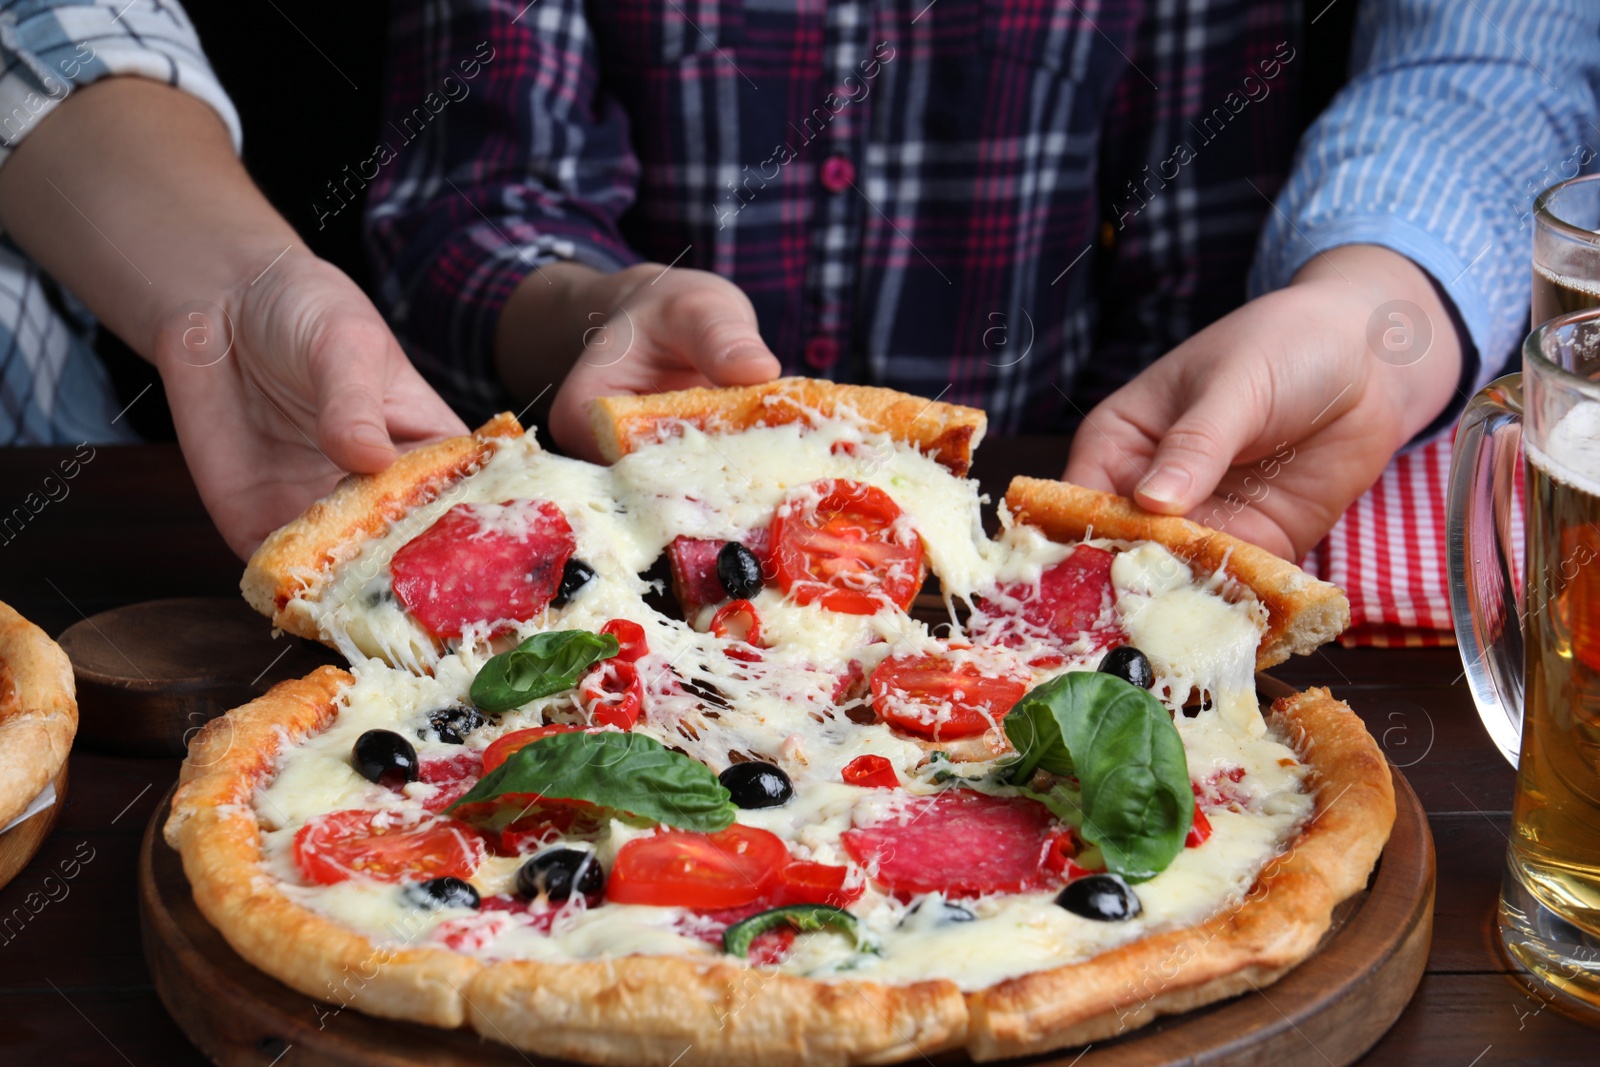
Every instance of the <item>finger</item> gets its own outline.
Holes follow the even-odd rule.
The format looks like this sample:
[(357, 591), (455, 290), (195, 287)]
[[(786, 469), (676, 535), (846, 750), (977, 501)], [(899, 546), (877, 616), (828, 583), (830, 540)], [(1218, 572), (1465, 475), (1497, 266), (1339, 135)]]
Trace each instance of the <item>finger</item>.
[(439, 439), (467, 434), (470, 429), (422, 377), (401, 353), (397, 353), (398, 360), (389, 373), (390, 383), (384, 403), (387, 428), (394, 444), (402, 449)]
[(781, 365), (760, 336), (755, 311), (748, 298), (737, 286), (712, 274), (699, 274), (693, 285), (669, 296), (662, 314), (663, 345), (676, 351), (686, 364), (698, 370), (711, 384), (725, 386), (754, 384), (772, 379), (780, 373)]
[(555, 441), (569, 453), (587, 459), (600, 458), (590, 423), (590, 407), (596, 397), (626, 393), (650, 393), (710, 385), (733, 386), (757, 384), (778, 376), (782, 367), (761, 339), (752, 304), (731, 282), (704, 271), (667, 271), (632, 291), (603, 327), (586, 336), (586, 350), (558, 389), (548, 420)]
[(592, 462), (604, 462), (590, 422), (590, 404), (596, 397), (606, 394), (591, 383), (586, 385), (581, 376), (575, 373), (569, 375), (557, 392), (549, 416), (549, 430), (555, 442), (567, 455)]
[(380, 321), (368, 322), (340, 323), (323, 333), (307, 364), (312, 368), (318, 446), (336, 466), (355, 473), (374, 473), (387, 468), (399, 453), (390, 435), (384, 409), (390, 366), (404, 358), (388, 329)]
[(1238, 455), (1263, 431), (1264, 406), (1255, 404), (1223, 382), (1215, 382), (1201, 393), (1198, 400), (1178, 417), (1162, 435), (1147, 473), (1134, 489), (1134, 500), (1149, 511), (1180, 515), (1194, 509), (1211, 495)]
[(1092, 489), (1128, 494), (1147, 471), (1157, 441), (1103, 403), (1096, 407), (1079, 427), (1074, 437), (1063, 480)]
[(1151, 459), (1164, 432), (1181, 414), (1187, 398), (1182, 382), (1170, 364), (1158, 362), (1091, 409), (1076, 432), (1064, 478), (1070, 482), (1131, 497), (1135, 487), (1150, 469)]

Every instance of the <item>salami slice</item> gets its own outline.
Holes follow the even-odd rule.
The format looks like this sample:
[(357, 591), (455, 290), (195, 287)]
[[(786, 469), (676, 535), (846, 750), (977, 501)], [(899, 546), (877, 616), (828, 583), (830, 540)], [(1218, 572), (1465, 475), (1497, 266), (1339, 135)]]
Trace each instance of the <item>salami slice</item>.
[(996, 797), (970, 790), (954, 789), (931, 796), (911, 797), (881, 821), (847, 830), (842, 836), (843, 846), (876, 883), (900, 897), (940, 891), (953, 899), (1044, 888), (1055, 881), (1044, 862), (1052, 841), (1063, 828), (1043, 804), (1021, 797)]
[(396, 551), (391, 566), (395, 593), (407, 609), (436, 637), (458, 637), (466, 626), (481, 622), (525, 621), (544, 609), (557, 591), (564, 568), (576, 545), (571, 528), (559, 507), (547, 501), (520, 500), (497, 504), (461, 504), (450, 509), (434, 525)]
[(422, 802), (425, 809), (438, 814), (459, 799), (475, 785), (482, 773), (481, 757), (476, 752), (464, 752), (448, 758), (423, 759), (419, 766), (419, 781), (436, 786), (437, 790)]
[(506, 893), (483, 897), (478, 911), (473, 914), (448, 918), (439, 924), (430, 935), (431, 939), (459, 952), (480, 952), (510, 930), (522, 925), (540, 934), (548, 934), (563, 906), (546, 900), (530, 901)]
[[(679, 535), (668, 547), (668, 557), (675, 593), (686, 615), (692, 614), (705, 605), (718, 603), (729, 598), (717, 572), (717, 556), (727, 544), (727, 540), (691, 538)], [(768, 569), (768, 530), (753, 530), (739, 540), (762, 562), (764, 574)]]
[(986, 600), (980, 607), (986, 619), (977, 619), (971, 635), (980, 641), (988, 637), (1012, 648), (1023, 644), (1022, 634), (1004, 625), (1009, 618), (1020, 618), (1036, 630), (1068, 647), (1085, 637), (1091, 650), (1108, 648), (1127, 641), (1116, 622), (1113, 607), (1115, 596), (1110, 573), (1115, 553), (1089, 545), (1080, 545), (1067, 557), (1042, 573), (1037, 592), (1026, 583), (1002, 587), (999, 592), (1017, 607)]

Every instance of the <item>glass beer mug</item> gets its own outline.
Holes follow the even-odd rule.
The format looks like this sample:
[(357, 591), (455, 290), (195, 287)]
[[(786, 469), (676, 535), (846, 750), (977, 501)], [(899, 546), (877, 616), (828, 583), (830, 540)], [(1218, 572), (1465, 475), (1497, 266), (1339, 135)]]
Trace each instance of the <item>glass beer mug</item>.
[[(1523, 372), (1494, 381), (1469, 403), (1457, 435), (1449, 491), (1449, 578), (1454, 625), (1474, 699), (1490, 736), (1518, 769), (1511, 835), (1498, 918), (1501, 939), (1513, 959), (1552, 988), (1593, 1009), (1600, 1009), (1600, 307), (1558, 317), (1537, 328), (1524, 343)], [(1525, 470), (1525, 568), (1517, 575), (1509, 542), (1518, 444)]]
[(1534, 207), (1535, 223), (1533, 253), (1532, 321), (1536, 325), (1563, 313), (1600, 305), (1600, 173), (1567, 180), (1546, 190), (1537, 197)]

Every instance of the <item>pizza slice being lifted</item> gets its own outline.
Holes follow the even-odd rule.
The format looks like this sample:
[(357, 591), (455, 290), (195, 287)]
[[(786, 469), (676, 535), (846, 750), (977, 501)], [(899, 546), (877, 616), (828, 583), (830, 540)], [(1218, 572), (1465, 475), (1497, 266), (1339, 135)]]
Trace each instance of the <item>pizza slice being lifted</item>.
[[(1249, 544), (1076, 486), (1017, 478), (1007, 495), (998, 538), (985, 537), (977, 486), (963, 477), (984, 427), (981, 412), (883, 391), (788, 379), (765, 386), (599, 401), (594, 413), (608, 468), (546, 454), (509, 419), (410, 455), (385, 474), (351, 481), (266, 542), (245, 575), (245, 595), (280, 627), (339, 647), (353, 665), (286, 684), (211, 725), (195, 740), (168, 826), (202, 910), (244, 957), (300, 990), (377, 1014), (475, 1030), (532, 1051), (606, 1063), (730, 1062), (886, 1062), (958, 1047), (983, 1060), (1078, 1044), (1272, 980), (1313, 951), (1337, 903), (1362, 887), (1394, 820), (1389, 771), (1357, 717), (1319, 689), (1259, 711), (1253, 672), (1332, 638), (1349, 618), (1342, 594)], [(682, 613), (662, 614), (649, 572), (665, 555)], [(944, 605), (930, 616), (909, 610), (928, 579)]]

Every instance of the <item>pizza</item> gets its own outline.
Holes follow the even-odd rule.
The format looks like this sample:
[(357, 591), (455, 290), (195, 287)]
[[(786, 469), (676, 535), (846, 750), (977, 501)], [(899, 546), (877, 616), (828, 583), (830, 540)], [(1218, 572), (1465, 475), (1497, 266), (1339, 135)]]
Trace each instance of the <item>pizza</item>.
[(251, 964), (327, 1004), (476, 1033), (527, 1051), (603, 1064), (886, 1063), (957, 1049), (983, 1061), (1090, 1042), (1275, 980), (1315, 950), (1337, 904), (1363, 888), (1395, 818), (1390, 771), (1357, 716), (1321, 688), (1259, 707), (1254, 672), (1334, 637), (1349, 620), (1344, 595), (1262, 550), (1181, 519), (1149, 515), (1116, 496), (1018, 477), (999, 506), (1000, 534), (984, 534), (984, 499), (965, 475), (984, 428), (982, 412), (875, 389), (787, 378), (764, 386), (598, 400), (593, 415), (607, 467), (546, 453), (508, 415), (344, 485), (263, 543), (242, 580), (246, 597), (281, 629), (330, 644), (350, 661), (282, 685), (211, 723), (193, 739), (165, 829), (205, 916)]
[(56, 777), (67, 758), (77, 728), (78, 716), (72, 667), (64, 652), (43, 631), (0, 601), (0, 829), (9, 826)]

